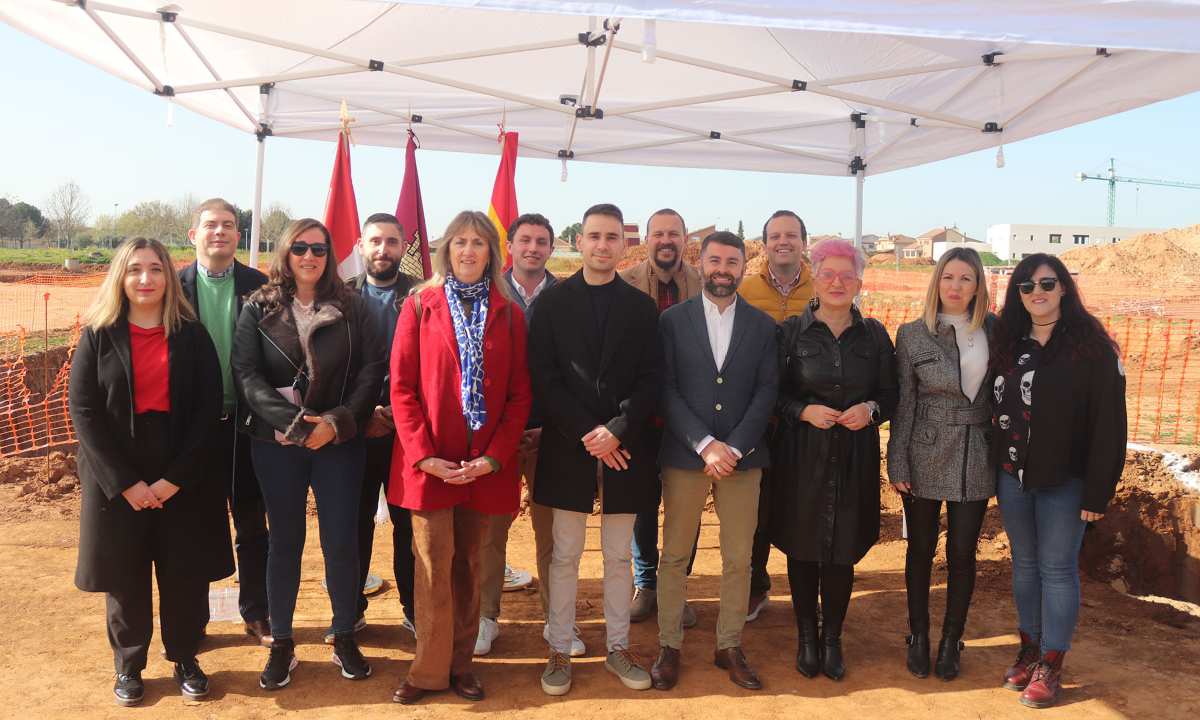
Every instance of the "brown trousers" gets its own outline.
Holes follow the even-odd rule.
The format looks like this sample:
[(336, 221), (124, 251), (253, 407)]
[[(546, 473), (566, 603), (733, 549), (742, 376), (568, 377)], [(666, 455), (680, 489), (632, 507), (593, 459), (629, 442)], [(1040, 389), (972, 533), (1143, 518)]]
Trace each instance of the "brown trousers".
[(418, 634), (415, 658), (410, 666), (407, 682), (416, 687), (428, 690), (448, 689), (450, 677), (470, 672), (479, 623), (479, 547), (488, 516), (462, 506), (434, 511), (412, 511), (413, 547), (415, 561), (414, 588)]
[[(509, 529), (514, 519), (511, 514), (487, 516), (486, 527), (480, 549), (480, 597), (481, 616), (494, 620), (499, 618)], [(535, 503), (531, 500), (529, 509), (534, 536), (539, 594), (544, 619), (547, 615), (549, 590), (548, 571), (553, 549), (553, 508)], [(521, 468), (531, 499), (534, 493), (537, 449), (527, 453), (521, 453), (519, 459)]]

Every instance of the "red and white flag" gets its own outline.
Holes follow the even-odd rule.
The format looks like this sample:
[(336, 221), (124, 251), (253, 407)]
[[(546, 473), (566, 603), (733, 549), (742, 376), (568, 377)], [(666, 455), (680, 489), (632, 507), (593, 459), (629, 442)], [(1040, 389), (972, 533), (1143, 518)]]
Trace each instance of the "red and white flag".
[(333, 253), (341, 279), (348, 279), (363, 273), (364, 267), (361, 258), (355, 247), (361, 232), (351, 172), (349, 127), (344, 127), (339, 133), (337, 150), (324, 215), (324, 223), (332, 237)]
[(432, 275), (429, 247), (429, 237), (426, 225), (416, 162), (415, 153), (418, 146), (414, 134), (410, 129), (406, 150), (404, 179), (395, 214), (403, 230), (407, 247), (419, 247), (423, 275), (426, 280)]

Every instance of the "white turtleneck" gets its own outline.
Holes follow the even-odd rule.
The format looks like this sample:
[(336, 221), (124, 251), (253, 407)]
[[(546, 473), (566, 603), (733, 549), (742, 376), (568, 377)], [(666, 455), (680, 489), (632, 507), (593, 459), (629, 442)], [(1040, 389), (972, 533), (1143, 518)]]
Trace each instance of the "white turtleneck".
[(986, 375), (989, 358), (989, 351), (986, 333), (982, 328), (971, 330), (968, 314), (954, 315), (938, 313), (937, 318), (940, 323), (951, 325), (954, 329), (959, 352), (961, 384), (963, 393), (973, 402)]

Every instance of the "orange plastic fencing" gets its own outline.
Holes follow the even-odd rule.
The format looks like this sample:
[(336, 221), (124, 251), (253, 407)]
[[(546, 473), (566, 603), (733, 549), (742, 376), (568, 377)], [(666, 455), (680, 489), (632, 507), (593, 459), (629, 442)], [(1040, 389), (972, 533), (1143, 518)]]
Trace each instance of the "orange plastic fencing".
[[(93, 299), (103, 274), (31, 274), (11, 282), (0, 282), (0, 458), (75, 443), (69, 418), (66, 388), (72, 354), (79, 337), (79, 317)], [(1161, 314), (1155, 312), (1106, 313), (1093, 306), (1118, 344), (1126, 374), (1130, 440), (1190, 448), (1200, 447), (1200, 359), (1193, 361), (1190, 354), (1200, 351), (1200, 323), (1195, 312)], [(863, 313), (880, 320), (893, 336), (898, 326), (919, 317), (929, 277), (927, 273), (870, 269), (865, 280)], [(988, 279), (993, 298), (1003, 295), (1008, 278), (994, 276)]]

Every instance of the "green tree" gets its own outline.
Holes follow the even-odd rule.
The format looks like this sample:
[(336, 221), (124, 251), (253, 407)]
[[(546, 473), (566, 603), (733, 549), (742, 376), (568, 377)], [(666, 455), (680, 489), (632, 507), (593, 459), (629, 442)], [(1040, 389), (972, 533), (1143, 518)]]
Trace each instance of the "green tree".
[(562, 229), (559, 236), (560, 239), (568, 243), (573, 250), (577, 250), (576, 241), (577, 237), (582, 230), (582, 223), (577, 222)]
[(739, 239), (745, 240), (745, 237), (743, 221), (739, 219), (737, 227), (737, 231), (736, 233)]

